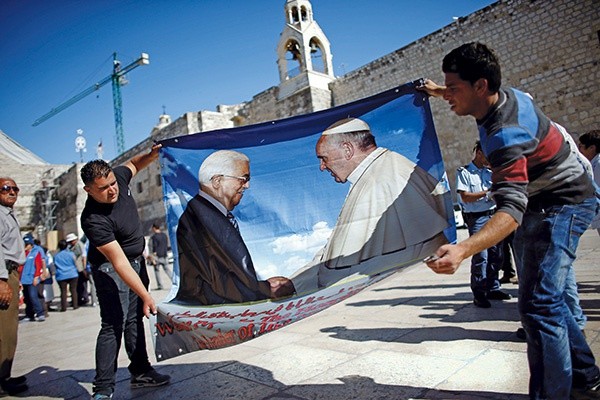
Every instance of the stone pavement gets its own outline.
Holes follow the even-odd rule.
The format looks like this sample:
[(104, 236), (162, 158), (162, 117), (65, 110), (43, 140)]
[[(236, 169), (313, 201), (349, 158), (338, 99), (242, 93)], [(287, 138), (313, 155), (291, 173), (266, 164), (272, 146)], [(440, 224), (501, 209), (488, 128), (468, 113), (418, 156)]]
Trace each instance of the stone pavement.
[[(219, 350), (195, 352), (156, 364), (153, 353), (150, 358), (160, 373), (171, 374), (171, 385), (152, 389), (130, 389), (125, 351), (121, 350), (115, 399), (295, 399), (458, 399), (465, 400), (488, 399), (527, 400), (528, 373), (525, 343), (516, 337), (515, 332), (519, 325), (515, 299), (505, 302), (494, 301), (490, 310), (473, 307), (469, 284), (469, 263), (467, 259), (454, 276), (436, 275), (422, 264), (406, 268), (353, 297), (313, 316), (243, 344)], [(12, 376), (26, 374), (30, 388), (21, 398), (36, 399), (88, 399), (94, 374), (94, 347), (99, 325), (99, 308), (84, 307), (77, 310), (51, 314), (46, 322), (21, 322), (19, 329), (19, 343)], [(595, 231), (587, 231), (582, 238), (575, 266), (583, 305), (588, 317), (586, 333), (596, 356), (600, 357), (600, 278), (597, 255), (600, 248), (600, 239)], [(518, 285), (509, 284), (502, 287), (516, 297)], [(167, 290), (152, 292), (159, 301), (167, 294)], [(459, 230), (459, 238), (466, 235), (466, 230)]]

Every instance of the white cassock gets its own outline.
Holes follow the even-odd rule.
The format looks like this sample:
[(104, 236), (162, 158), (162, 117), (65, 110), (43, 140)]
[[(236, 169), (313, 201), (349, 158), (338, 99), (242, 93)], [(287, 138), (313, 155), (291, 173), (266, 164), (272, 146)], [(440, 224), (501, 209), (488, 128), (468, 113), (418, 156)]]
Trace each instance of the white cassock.
[(317, 253), (314, 259), (291, 277), (298, 295), (326, 287), (352, 274), (371, 275), (399, 266), (411, 264), (430, 254), (447, 241), (442, 232), (448, 225), (443, 194), (447, 189), (420, 167), (400, 154), (380, 147), (367, 156), (348, 178), (351, 186), (332, 233), (325, 247)]

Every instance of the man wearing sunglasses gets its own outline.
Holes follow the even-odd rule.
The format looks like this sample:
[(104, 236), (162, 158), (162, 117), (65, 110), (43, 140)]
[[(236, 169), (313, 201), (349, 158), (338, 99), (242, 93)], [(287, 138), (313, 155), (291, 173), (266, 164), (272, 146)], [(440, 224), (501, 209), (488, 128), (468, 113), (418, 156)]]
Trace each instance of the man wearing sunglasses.
[(235, 218), (231, 212), (240, 202), (244, 193), (249, 187), (250, 175), (249, 160), (247, 156), (241, 153), (229, 150), (221, 150), (213, 153), (204, 160), (199, 170), (200, 192), (188, 202), (186, 209), (180, 218), (177, 230), (177, 241), (180, 276), (180, 284), (175, 301), (191, 304), (218, 304), (248, 302), (291, 294), (293, 289), (289, 280), (283, 277), (272, 277), (265, 281), (258, 280), (251, 257), (241, 235)]
[(14, 180), (4, 176), (0, 181), (0, 397), (19, 394), (27, 389), (24, 376), (11, 378), (11, 369), (17, 345), (19, 302), (18, 296), (19, 290), (19, 280), (18, 267), (26, 261), (23, 241), (21, 237), (20, 228), (13, 211), (13, 207), (18, 198), (19, 189)]

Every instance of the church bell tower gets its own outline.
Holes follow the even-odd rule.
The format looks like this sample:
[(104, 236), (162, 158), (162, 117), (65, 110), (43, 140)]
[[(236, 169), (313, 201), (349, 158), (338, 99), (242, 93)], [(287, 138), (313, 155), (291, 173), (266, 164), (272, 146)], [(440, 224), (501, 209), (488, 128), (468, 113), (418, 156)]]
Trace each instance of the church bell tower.
[(308, 87), (320, 89), (329, 92), (328, 84), (335, 79), (332, 64), (332, 58), (329, 41), (313, 17), (312, 5), (309, 0), (287, 0), (284, 7), (286, 23), (277, 47), (279, 76), (280, 74), (279, 99), (285, 98)]

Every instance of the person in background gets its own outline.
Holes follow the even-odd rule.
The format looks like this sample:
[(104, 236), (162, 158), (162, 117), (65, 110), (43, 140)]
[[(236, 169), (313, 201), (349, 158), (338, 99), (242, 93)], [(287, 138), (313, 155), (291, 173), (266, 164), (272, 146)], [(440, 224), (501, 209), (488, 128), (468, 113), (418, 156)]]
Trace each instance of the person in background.
[(45, 279), (44, 273), (46, 269), (44, 252), (40, 246), (35, 245), (33, 236), (29, 234), (23, 237), (24, 244), (25, 248), (26, 260), (23, 265), (20, 278), (23, 289), (24, 300), (26, 307), (26, 317), (31, 321), (45, 322), (44, 302), (40, 298), (38, 288), (39, 285), (43, 285), (42, 281)]
[(69, 249), (66, 240), (60, 240), (58, 244), (59, 251), (54, 255), (54, 261), (56, 272), (56, 279), (61, 291), (61, 306), (60, 311), (65, 312), (67, 308), (68, 288), (70, 292), (72, 303), (72, 307), (75, 311), (79, 306), (78, 303), (79, 299), (77, 291), (77, 285), (79, 274), (77, 267), (75, 254)]
[(160, 276), (160, 269), (162, 268), (170, 280), (172, 280), (172, 271), (167, 260), (168, 240), (166, 234), (162, 232), (158, 224), (153, 224), (152, 229), (153, 233), (151, 237), (149, 249), (149, 258), (154, 268), (156, 281), (158, 290), (162, 290), (163, 287)]
[(45, 314), (47, 318), (48, 312), (52, 311), (56, 311), (56, 309), (52, 307), (52, 302), (54, 298), (53, 277), (55, 274), (55, 270), (53, 262), (53, 257), (50, 251), (46, 247), (42, 246), (39, 239), (34, 239), (34, 243), (42, 248), (44, 252), (45, 259), (47, 271), (47, 278), (41, 283), (44, 285), (38, 285), (42, 291), (41, 297), (45, 304)]
[(470, 115), (476, 119), (483, 151), (492, 168), (492, 191), (498, 210), (478, 233), (459, 243), (441, 246), (435, 253), (439, 258), (426, 264), (436, 273), (453, 274), (464, 259), (500, 241), (516, 230), (513, 242), (519, 280), (519, 295), (518, 306), (526, 336), (530, 375), (529, 394), (531, 399), (558, 399), (599, 397), (600, 371), (590, 348), (567, 306), (564, 296), (566, 277), (571, 272), (580, 236), (586, 230), (599, 208), (594, 186), (585, 168), (582, 155), (572, 149), (570, 134), (544, 115), (528, 94), (509, 87), (501, 87), (501, 70), (499, 61), (494, 51), (482, 43), (471, 42), (454, 49), (443, 58), (442, 67), (445, 77), (445, 85), (441, 86), (427, 78), (420, 89), (432, 96), (444, 98), (458, 116)]
[(68, 248), (75, 254), (79, 277), (77, 282), (78, 304), (82, 306), (87, 304), (89, 300), (89, 294), (87, 288), (87, 280), (88, 280), (86, 267), (87, 263), (86, 254), (83, 244), (79, 240), (75, 233), (69, 233), (65, 239), (68, 244)]
[(91, 266), (100, 308), (101, 327), (96, 344), (96, 373), (93, 384), (93, 400), (106, 400), (112, 398), (118, 364), (118, 354), (123, 337), (130, 362), (128, 369), (131, 375), (130, 383), (132, 388), (161, 386), (169, 383), (171, 377), (158, 373), (150, 364), (146, 347), (143, 318), (157, 313), (156, 304), (147, 289), (148, 279), (145, 261), (142, 255), (145, 243), (136, 203), (131, 194), (129, 183), (136, 174), (158, 158), (160, 145), (154, 145), (149, 153), (137, 155), (123, 165), (113, 168), (104, 160), (93, 160), (84, 165), (80, 173), (88, 196), (81, 217), (81, 225), (90, 244), (87, 258)]
[[(590, 161), (592, 169), (594, 181), (596, 185), (596, 189), (600, 191), (600, 130), (592, 130), (585, 133), (580, 136), (578, 146), (580, 152)], [(600, 213), (598, 213), (590, 225), (590, 229), (596, 229), (600, 236)]]
[(502, 284), (506, 284), (510, 283), (514, 284), (518, 284), (518, 279), (516, 271), (514, 264), (513, 259), (514, 252), (512, 243), (514, 238), (514, 233), (511, 233), (507, 238), (503, 240), (502, 244), (503, 250), (503, 260), (501, 268), (503, 272), (503, 277), (498, 281)]
[(19, 311), (19, 266), (25, 263), (26, 259), (23, 241), (21, 237), (19, 224), (14, 214), (13, 207), (17, 200), (20, 189), (12, 178), (0, 177), (0, 397), (13, 396), (28, 390), (25, 376), (11, 377), (11, 372), (17, 346)]
[[(477, 233), (491, 218), (496, 209), (496, 204), (492, 198), (490, 190), (492, 183), (492, 172), (482, 150), (480, 141), (476, 141), (473, 151), (474, 157), (471, 163), (457, 169), (456, 177), (457, 181), (456, 188), (460, 198), (463, 215), (470, 235)], [(503, 254), (502, 241), (473, 255), (471, 259), (471, 280), (470, 285), (474, 298), (473, 302), (476, 307), (487, 308), (492, 306), (489, 300), (508, 300), (513, 297), (509, 294), (501, 291), (498, 276), (503, 260)]]
[(87, 289), (89, 294), (91, 298), (91, 306), (95, 308), (98, 304), (95, 283), (93, 277), (93, 275), (91, 270), (91, 266), (87, 258), (87, 255), (89, 251), (89, 240), (85, 237), (81, 240), (85, 242), (84, 247), (86, 258), (86, 270), (89, 286)]

